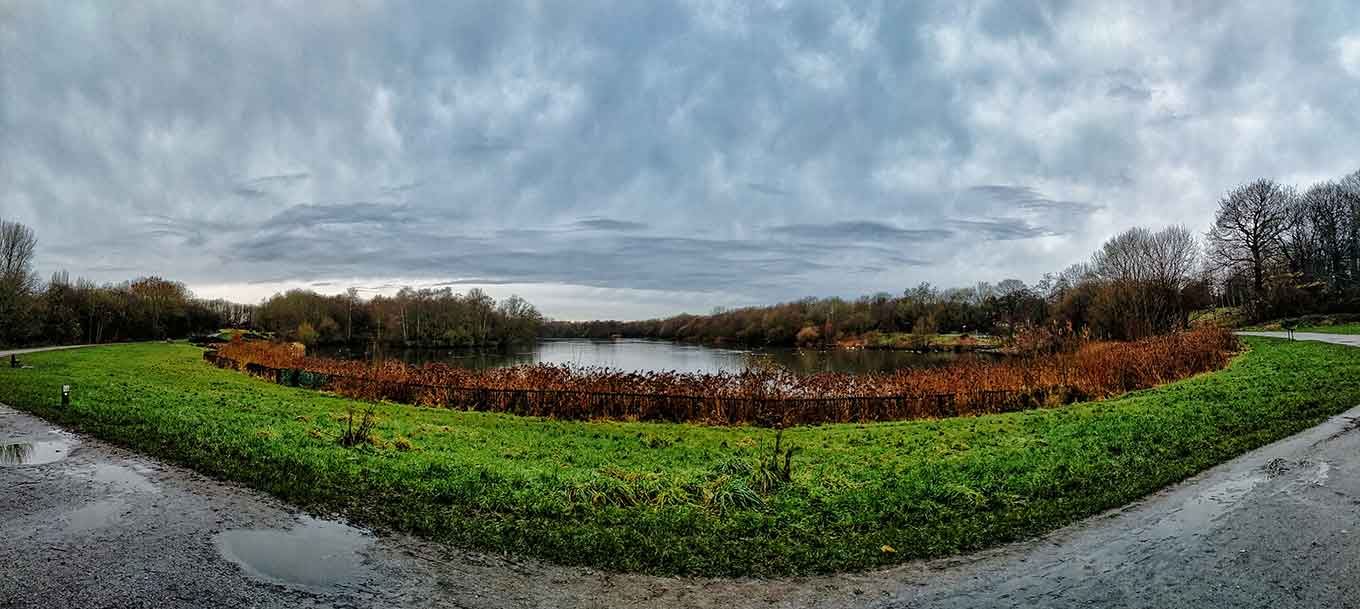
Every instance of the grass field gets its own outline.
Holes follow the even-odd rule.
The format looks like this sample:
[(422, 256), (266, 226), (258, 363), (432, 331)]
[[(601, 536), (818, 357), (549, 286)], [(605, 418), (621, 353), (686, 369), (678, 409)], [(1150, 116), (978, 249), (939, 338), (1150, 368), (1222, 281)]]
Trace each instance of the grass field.
[(1346, 324), (1342, 324), (1322, 326), (1303, 326), (1295, 329), (1296, 332), (1309, 332), (1335, 334), (1344, 334), (1351, 335), (1360, 334), (1360, 323), (1350, 323)]
[(1285, 324), (1292, 324), (1295, 332), (1304, 332), (1353, 335), (1360, 334), (1360, 317), (1354, 314), (1341, 314), (1337, 315), (1310, 315), (1298, 318), (1284, 319), (1246, 327), (1242, 329), (1254, 331), (1285, 331)]
[[(913, 558), (956, 553), (1036, 534), (1128, 501), (1254, 447), (1290, 435), (1360, 402), (1360, 350), (1321, 343), (1247, 339), (1250, 350), (1224, 370), (1104, 402), (977, 418), (797, 428), (784, 432), (783, 444), (794, 447), (791, 481), (782, 484), (767, 463), (775, 438), (773, 430), (638, 423), (563, 422), (381, 404), (375, 442), (348, 449), (336, 443), (346, 413), (365, 404), (268, 383), (203, 363), (198, 349), (182, 344), (121, 345), (27, 356), (31, 369), (0, 369), (0, 400), (68, 426), (222, 478), (243, 482), (313, 510), (343, 513), (361, 523), (409, 531), (462, 546), (536, 556), (562, 563), (658, 573), (775, 575), (868, 568)], [(62, 409), (58, 389), (65, 382), (74, 386), (73, 405)]]
[[(1345, 324), (1323, 325), (1301, 325), (1294, 328), (1294, 332), (1300, 332), (1334, 334), (1344, 334), (1351, 335), (1360, 334), (1360, 323), (1347, 323)], [(1244, 328), (1249, 331), (1269, 331), (1282, 332), (1287, 330), (1277, 323), (1272, 323)]]
[(863, 338), (863, 347), (889, 349), (923, 349), (948, 350), (958, 349), (963, 350), (978, 349), (982, 350), (999, 348), (1003, 342), (999, 337), (973, 335), (957, 333), (931, 334), (922, 335), (902, 332), (879, 333), (875, 332)]

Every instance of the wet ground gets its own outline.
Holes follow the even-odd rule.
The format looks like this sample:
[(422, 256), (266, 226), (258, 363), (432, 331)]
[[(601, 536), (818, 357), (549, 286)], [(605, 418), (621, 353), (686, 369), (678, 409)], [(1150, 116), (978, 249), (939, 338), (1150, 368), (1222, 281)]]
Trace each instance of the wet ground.
[(1041, 538), (959, 558), (917, 562), (878, 572), (780, 580), (684, 579), (618, 575), (456, 550), (398, 535), (377, 535), (332, 519), (308, 517), (269, 497), (55, 428), (40, 419), (0, 406), (0, 445), (7, 455), (0, 469), (0, 607), (332, 607), (764, 607), (1320, 607), (1360, 607), (1360, 407), (1308, 431), (1235, 459), (1122, 509), (1097, 516)]

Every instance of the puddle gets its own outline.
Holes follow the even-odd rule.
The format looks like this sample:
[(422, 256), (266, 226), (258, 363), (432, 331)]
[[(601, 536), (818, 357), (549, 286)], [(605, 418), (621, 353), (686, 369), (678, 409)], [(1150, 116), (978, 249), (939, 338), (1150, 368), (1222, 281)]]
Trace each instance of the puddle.
[(1149, 531), (1155, 538), (1162, 539), (1182, 536), (1189, 533), (1206, 531), (1211, 524), (1227, 514), (1249, 493), (1268, 479), (1268, 475), (1263, 473), (1247, 472), (1221, 481), (1206, 488), (1201, 492), (1183, 502), (1180, 506), (1155, 524)]
[(66, 531), (71, 532), (78, 532), (102, 528), (113, 524), (118, 521), (129, 506), (126, 502), (118, 500), (102, 500), (63, 515), (67, 523)]
[(89, 471), (89, 475), (93, 480), (110, 484), (130, 491), (151, 493), (159, 492), (159, 488), (150, 480), (133, 468), (114, 464), (101, 463), (93, 466)]
[(315, 589), (333, 589), (360, 578), (366, 573), (360, 552), (374, 541), (368, 533), (339, 522), (304, 517), (292, 529), (241, 529), (225, 531), (216, 536), (216, 544), (222, 556), (242, 567), (249, 575), (275, 583)]
[(1315, 474), (1311, 480), (1312, 484), (1319, 486), (1325, 485), (1324, 484), (1329, 477), (1331, 465), (1324, 461), (1318, 462), (1318, 468)]
[(1261, 483), (1266, 481), (1267, 476), (1259, 475), (1248, 475), (1225, 480), (1211, 486), (1186, 504), (1185, 510), (1198, 519), (1206, 522), (1214, 518), (1229, 507), (1235, 504), (1243, 497)]
[(74, 443), (66, 439), (17, 442), (0, 444), (0, 466), (35, 465), (50, 463), (64, 458), (70, 451)]

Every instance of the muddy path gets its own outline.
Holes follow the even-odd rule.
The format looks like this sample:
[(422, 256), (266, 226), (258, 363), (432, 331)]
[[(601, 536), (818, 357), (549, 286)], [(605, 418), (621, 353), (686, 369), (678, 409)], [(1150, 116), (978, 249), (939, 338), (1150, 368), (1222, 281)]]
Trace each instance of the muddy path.
[(953, 559), (920, 561), (878, 572), (773, 580), (663, 578), (614, 574), (457, 550), (400, 535), (376, 534), (334, 520), (302, 514), (271, 497), (57, 428), (37, 418), (0, 405), (0, 607), (468, 607), (723, 607), (1160, 607), (1173, 606), (1360, 607), (1360, 407), (1308, 431), (1247, 454), (1123, 508), (1084, 521), (1037, 539)]

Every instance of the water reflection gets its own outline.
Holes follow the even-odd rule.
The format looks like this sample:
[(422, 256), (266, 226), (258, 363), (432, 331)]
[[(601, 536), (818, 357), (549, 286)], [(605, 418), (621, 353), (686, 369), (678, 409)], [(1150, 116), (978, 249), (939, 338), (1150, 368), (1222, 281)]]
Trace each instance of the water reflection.
[[(889, 371), (907, 367), (939, 366), (967, 357), (988, 357), (984, 355), (964, 355), (949, 353), (919, 353), (903, 351), (852, 350), (730, 349), (664, 341), (629, 339), (600, 340), (578, 339), (544, 339), (533, 345), (510, 350), (385, 349), (382, 356), (416, 364), (439, 362), (469, 368), (480, 369), (539, 363), (566, 364), (581, 366), (599, 366), (626, 370), (700, 372), (738, 372), (746, 369), (774, 365), (799, 373), (830, 372), (860, 373)], [(341, 348), (313, 348), (311, 354), (331, 357), (368, 358), (372, 353), (354, 352)]]
[(31, 441), (0, 444), (0, 466), (31, 465), (50, 463), (63, 458), (69, 451), (72, 442), (65, 440), (52, 440), (48, 441)]
[(329, 589), (349, 583), (365, 575), (362, 552), (372, 541), (372, 537), (363, 531), (335, 521), (317, 519), (303, 516), (292, 529), (241, 529), (225, 531), (217, 535), (216, 542), (220, 554), (240, 566), (250, 575), (271, 582), (314, 589)]

